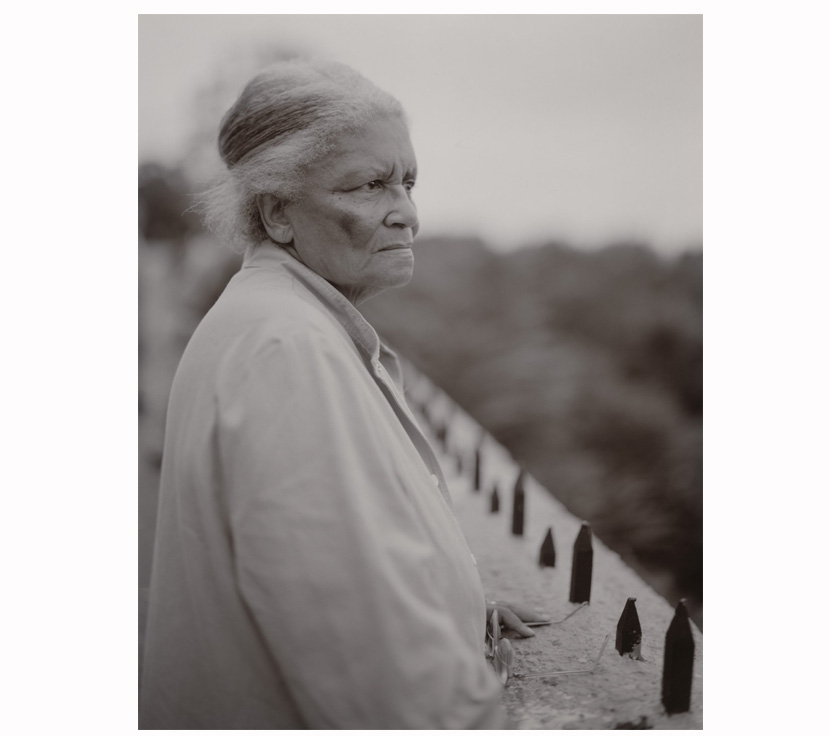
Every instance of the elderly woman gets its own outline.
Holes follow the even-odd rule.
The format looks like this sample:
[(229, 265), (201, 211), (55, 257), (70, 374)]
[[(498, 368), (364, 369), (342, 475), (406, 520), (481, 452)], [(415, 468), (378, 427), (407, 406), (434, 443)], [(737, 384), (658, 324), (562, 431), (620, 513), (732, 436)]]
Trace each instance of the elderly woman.
[[(141, 728), (279, 729), (286, 728), (502, 728), (499, 681), (483, 656), (485, 601), (474, 561), (455, 519), (441, 467), (405, 401), (398, 363), (355, 307), (364, 299), (411, 279), (418, 220), (412, 196), (417, 166), (403, 111), (397, 101), (348, 68), (334, 64), (283, 63), (253, 78), (223, 120), (218, 144), (228, 175), (210, 194), (208, 220), (228, 241), (246, 246), (243, 266), (196, 330), (182, 358), (170, 395), (141, 694)], [(532, 633), (513, 617), (520, 634)]]

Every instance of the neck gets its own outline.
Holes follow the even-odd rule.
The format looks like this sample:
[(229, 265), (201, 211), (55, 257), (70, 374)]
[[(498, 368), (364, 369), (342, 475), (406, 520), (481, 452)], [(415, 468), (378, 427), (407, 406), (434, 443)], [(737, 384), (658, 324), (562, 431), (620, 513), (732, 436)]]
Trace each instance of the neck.
[[(356, 307), (361, 303), (380, 292), (376, 289), (351, 287), (343, 286), (329, 281), (338, 291)], [(299, 262), (310, 268), (302, 259), (294, 246), (293, 242), (286, 244), (277, 244), (277, 246), (283, 249)]]

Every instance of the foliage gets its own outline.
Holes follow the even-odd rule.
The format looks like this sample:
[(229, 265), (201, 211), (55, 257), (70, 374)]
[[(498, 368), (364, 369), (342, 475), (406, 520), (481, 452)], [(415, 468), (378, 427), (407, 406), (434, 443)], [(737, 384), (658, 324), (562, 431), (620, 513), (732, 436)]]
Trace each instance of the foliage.
[(192, 198), (188, 191), (185, 178), (178, 169), (165, 167), (154, 163), (147, 163), (139, 166), (138, 177), (139, 224), (139, 233), (146, 241), (167, 241), (181, 244), (187, 236), (194, 234), (201, 229), (199, 218), (192, 210)]
[(668, 597), (686, 596), (700, 623), (702, 596), (702, 258), (699, 251), (668, 261), (641, 244), (618, 244), (596, 252), (577, 251), (555, 243), (498, 256), (476, 240), (432, 239), (416, 244), (416, 274), (409, 286), (382, 294), (362, 307), (368, 318), (391, 343), (448, 392), (576, 515), (592, 522), (598, 537), (621, 554)]

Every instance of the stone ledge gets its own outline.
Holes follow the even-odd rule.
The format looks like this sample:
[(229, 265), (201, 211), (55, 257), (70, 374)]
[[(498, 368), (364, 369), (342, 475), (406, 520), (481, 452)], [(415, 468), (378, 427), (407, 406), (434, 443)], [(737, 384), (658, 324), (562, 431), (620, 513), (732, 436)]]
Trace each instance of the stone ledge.
[[(562, 624), (536, 628), (533, 639), (511, 638), (515, 656), (514, 675), (505, 688), (504, 703), (513, 721), (520, 729), (702, 729), (702, 633), (690, 622), (696, 647), (690, 712), (668, 716), (660, 703), (665, 635), (675, 609), (594, 536), (591, 602)], [(569, 601), (572, 550), (581, 522), (529, 475), (525, 479), (525, 514), (524, 536), (511, 535), (513, 489), (519, 470), (509, 453), (484, 432), (481, 427), (412, 367), (405, 365), (413, 408), (426, 405), (431, 419), (446, 422), (448, 450), (440, 454), (458, 519), (475, 556), (487, 597), (527, 604), (549, 614), (557, 622), (579, 607)], [(642, 662), (619, 655), (614, 647), (617, 623), (629, 597), (634, 597), (642, 629)], [(589, 668), (599, 653), (606, 634), (610, 638), (595, 672), (525, 680), (529, 673)], [(552, 531), (556, 552), (556, 567), (539, 568), (539, 550), (549, 527)], [(474, 451), (481, 444), (481, 491), (473, 491)], [(495, 484), (500, 491), (500, 512), (490, 514), (490, 495)], [(437, 449), (441, 444), (425, 418), (423, 428)], [(464, 465), (458, 468), (458, 454)]]

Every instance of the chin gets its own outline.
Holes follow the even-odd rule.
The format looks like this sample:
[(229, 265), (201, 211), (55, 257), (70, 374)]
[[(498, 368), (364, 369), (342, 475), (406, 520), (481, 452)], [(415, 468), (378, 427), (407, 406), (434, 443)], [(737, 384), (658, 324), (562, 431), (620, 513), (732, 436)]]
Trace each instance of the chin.
[(409, 283), (412, 278), (415, 269), (411, 263), (408, 267), (402, 268), (397, 271), (393, 274), (389, 284), (390, 288), (402, 287)]

